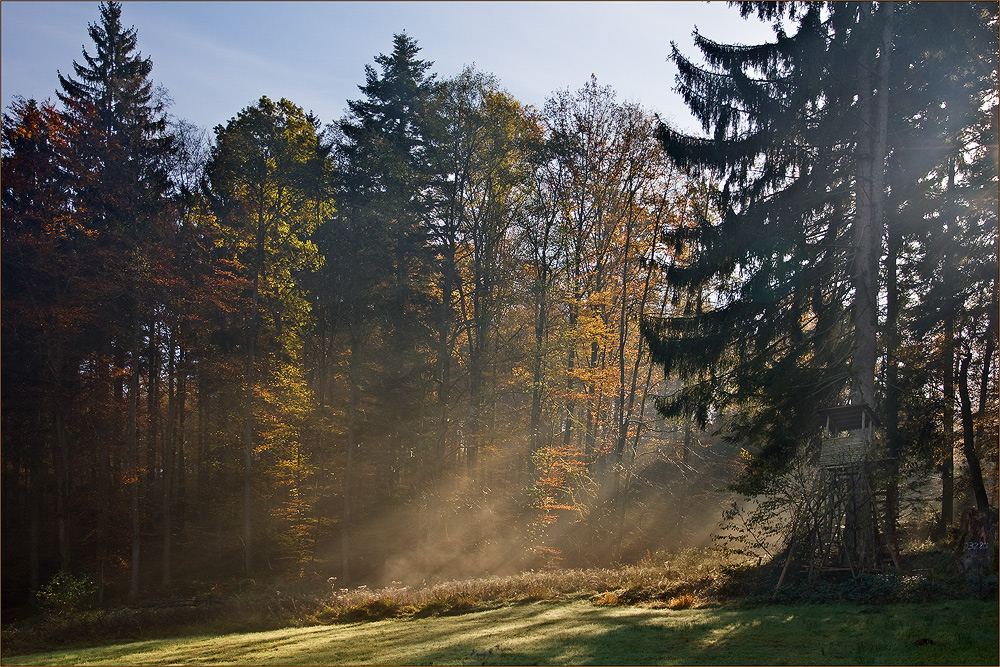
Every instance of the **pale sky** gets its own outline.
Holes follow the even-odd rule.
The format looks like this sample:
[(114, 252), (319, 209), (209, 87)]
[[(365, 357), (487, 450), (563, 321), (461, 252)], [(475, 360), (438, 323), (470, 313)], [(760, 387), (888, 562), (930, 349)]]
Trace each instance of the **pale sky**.
[[(672, 39), (690, 57), (697, 57), (691, 35), (695, 25), (708, 38), (727, 43), (757, 43), (772, 39), (771, 27), (739, 18), (738, 10), (722, 2), (145, 2), (123, 1), (122, 24), (138, 29), (138, 50), (153, 61), (153, 82), (165, 87), (174, 103), (170, 113), (208, 129), (229, 119), (265, 94), (275, 100), (284, 97), (317, 115), (326, 124), (343, 116), (347, 100), (362, 97), (357, 87), (364, 83), (364, 67), (379, 53), (391, 53), (393, 33), (405, 31), (421, 46), (420, 58), (433, 61), (438, 78), (454, 77), (466, 64), (491, 73), (521, 102), (540, 107), (554, 90), (581, 88), (593, 72), (601, 85), (611, 85), (621, 101), (633, 101), (688, 130), (697, 130), (679, 95), (673, 92), (675, 69), (667, 60)], [(58, 71), (73, 74), (72, 61), (83, 62), (82, 49), (96, 53), (86, 27), (99, 20), (98, 2), (28, 2), (4, 0), (0, 4), (0, 90), (4, 112), (16, 95), (38, 99), (55, 98)]]

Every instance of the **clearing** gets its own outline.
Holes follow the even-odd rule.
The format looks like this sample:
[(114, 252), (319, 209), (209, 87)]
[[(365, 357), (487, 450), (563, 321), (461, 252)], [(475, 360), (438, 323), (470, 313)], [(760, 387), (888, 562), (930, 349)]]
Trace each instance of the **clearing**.
[(703, 664), (905, 664), (998, 665), (998, 607), (995, 601), (960, 600), (925, 604), (728, 607), (676, 610), (635, 606), (597, 606), (581, 599), (569, 602), (543, 602), (515, 605), (460, 615), (306, 627), (218, 636), (190, 636), (4, 657), (4, 665), (339, 665), (483, 665), (642, 664), (646, 665)]

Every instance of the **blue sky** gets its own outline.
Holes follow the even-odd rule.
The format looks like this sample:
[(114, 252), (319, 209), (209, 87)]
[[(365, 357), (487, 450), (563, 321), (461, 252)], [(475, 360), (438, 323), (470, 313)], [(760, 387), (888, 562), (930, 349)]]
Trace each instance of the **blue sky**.
[[(757, 43), (771, 37), (770, 27), (740, 18), (737, 10), (721, 2), (140, 2), (123, 1), (123, 24), (137, 28), (139, 50), (154, 61), (153, 80), (166, 88), (174, 103), (171, 113), (207, 128), (223, 123), (264, 94), (274, 99), (285, 97), (328, 122), (343, 116), (347, 100), (360, 98), (357, 86), (364, 83), (364, 68), (377, 54), (391, 51), (393, 34), (405, 30), (422, 47), (421, 57), (435, 62), (433, 69), (441, 77), (453, 76), (469, 63), (498, 77), (501, 84), (523, 103), (540, 106), (555, 89), (579, 89), (594, 72), (600, 84), (613, 86), (620, 100), (634, 101), (688, 129), (696, 128), (674, 88), (674, 68), (667, 60), (672, 39), (687, 55), (696, 56), (691, 34), (696, 24), (704, 35), (721, 42)], [(58, 83), (56, 71), (71, 74), (73, 60), (82, 61), (82, 50), (94, 51), (86, 26), (98, 20), (98, 2), (26, 2), (3, 0), (0, 9), (0, 90), (4, 111), (16, 95), (41, 99), (53, 96)]]

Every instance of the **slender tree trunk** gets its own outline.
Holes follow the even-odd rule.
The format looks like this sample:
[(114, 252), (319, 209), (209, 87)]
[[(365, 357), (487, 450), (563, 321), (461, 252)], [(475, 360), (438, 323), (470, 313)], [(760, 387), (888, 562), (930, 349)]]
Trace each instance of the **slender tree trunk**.
[(176, 410), (177, 418), (175, 466), (176, 475), (174, 495), (178, 505), (176, 513), (176, 528), (179, 534), (183, 534), (186, 528), (188, 479), (186, 442), (187, 410), (187, 369), (185, 349), (181, 346), (178, 350), (178, 366), (176, 396)]
[(146, 352), (148, 359), (146, 391), (146, 444), (145, 487), (144, 492), (149, 495), (144, 499), (145, 506), (153, 506), (155, 500), (151, 497), (154, 493), (156, 473), (161, 468), (157, 464), (158, 453), (156, 444), (161, 442), (160, 418), (160, 396), (161, 392), (160, 371), (160, 342), (156, 322), (151, 320), (149, 324), (149, 339)]
[(989, 510), (989, 500), (984, 481), (980, 461), (975, 446), (975, 428), (968, 379), (971, 354), (966, 353), (962, 358), (958, 378), (963, 434), (963, 452), (968, 466), (973, 494), (976, 500), (977, 509), (984, 512)]
[(174, 434), (176, 403), (175, 362), (174, 337), (172, 333), (168, 338), (167, 365), (168, 378), (167, 395), (168, 402), (163, 449), (162, 521), (162, 583), (164, 590), (168, 591), (171, 584), (172, 514), (172, 503), (174, 468)]
[[(575, 347), (571, 347), (567, 354), (567, 364), (566, 368), (567, 376), (566, 382), (567, 398), (565, 405), (565, 412), (563, 438), (563, 445), (568, 448), (572, 443), (572, 436), (575, 417), (576, 403), (573, 398), (573, 394), (575, 386), (575, 365), (577, 353)], [(571, 331), (575, 333), (578, 318), (576, 305), (572, 305), (570, 309), (569, 326)]]
[(993, 359), (994, 355), (997, 351), (998, 341), (997, 337), (1000, 314), (1000, 308), (998, 308), (997, 289), (997, 283), (994, 283), (994, 295), (989, 311), (990, 320), (985, 333), (985, 348), (983, 354), (980, 378), (978, 408), (977, 410), (978, 420), (973, 441), (981, 446), (983, 439), (987, 422), (986, 411)]
[(897, 258), (901, 249), (901, 235), (893, 228), (889, 228), (889, 249), (887, 261), (887, 310), (885, 330), (886, 348), (886, 380), (884, 405), (888, 456), (886, 490), (886, 506), (883, 528), (891, 550), (898, 551), (898, 539), (896, 527), (898, 515), (899, 461), (903, 445), (899, 423), (900, 395), (899, 377), (900, 367), (898, 358), (899, 340), (900, 296), (899, 291)]
[(351, 582), (351, 540), (354, 466), (354, 454), (357, 446), (356, 419), (358, 400), (357, 367), (360, 342), (356, 337), (352, 336), (349, 353), (348, 384), (347, 445), (345, 470), (342, 486), (343, 503), (342, 510), (341, 543), (341, 578), (345, 586)]
[(204, 365), (199, 365), (196, 370), (197, 394), (197, 433), (195, 447), (195, 459), (193, 467), (194, 476), (193, 487), (195, 491), (193, 497), (196, 503), (200, 504), (205, 490), (205, 464), (206, 458), (205, 453), (209, 415), (208, 414), (208, 392), (205, 385), (206, 381)]
[[(954, 449), (955, 427), (955, 408), (957, 401), (955, 386), (956, 365), (955, 316), (949, 311), (944, 317), (942, 350), (943, 390), (943, 450), (940, 468), (942, 484), (941, 514), (936, 536), (943, 539), (954, 520)], [(957, 220), (950, 220), (947, 226), (947, 238), (945, 252), (942, 260), (945, 267), (952, 266), (947, 257), (951, 254)], [(954, 162), (949, 167), (947, 186), (948, 192), (952, 192), (955, 186), (956, 172)]]
[(944, 322), (944, 332), (942, 370), (944, 374), (943, 385), (942, 444), (942, 458), (939, 467), (942, 485), (941, 510), (937, 532), (939, 538), (944, 537), (953, 523), (954, 515), (954, 450), (955, 408), (956, 400), (954, 380), (955, 370), (954, 319), (949, 315)]
[(251, 334), (247, 353), (245, 369), (246, 387), (244, 400), (243, 439), (244, 448), (243, 475), (242, 483), (243, 489), (243, 532), (244, 559), (243, 566), (244, 574), (249, 576), (253, 571), (252, 526), (252, 478), (254, 423), (253, 415), (254, 375), (254, 335)]
[(547, 323), (547, 311), (546, 286), (541, 281), (536, 285), (537, 291), (535, 302), (536, 309), (535, 316), (535, 341), (533, 361), (532, 394), (532, 399), (530, 419), (530, 450), (533, 455), (541, 445), (541, 436), (540, 432), (543, 391), (544, 357), (544, 346)]
[(69, 499), (70, 479), (70, 464), (69, 449), (65, 425), (64, 408), (65, 401), (61, 388), (57, 388), (54, 403), (53, 423), (56, 447), (55, 451), (57, 488), (56, 500), (57, 510), (57, 529), (59, 553), (60, 569), (68, 572), (71, 562), (71, 554), (69, 530), (70, 523), (70, 503)]
[[(633, 374), (630, 394), (626, 399), (626, 354), (628, 335), (627, 321), (630, 254), (632, 243), (633, 216), (629, 215), (626, 225), (624, 246), (621, 265), (618, 326), (617, 357), (618, 372), (617, 411), (614, 458), (611, 475), (612, 481), (609, 501), (614, 533), (616, 538), (613, 542), (612, 558), (617, 558), (620, 554), (623, 524), (620, 518), (624, 512), (624, 500), (622, 496), (621, 485), (623, 469), (623, 458), (629, 431), (629, 423), (635, 395), (635, 374)], [(645, 302), (648, 295), (651, 269), (647, 273), (638, 312), (643, 314), (645, 307)], [(636, 370), (642, 350), (636, 350)]]
[(140, 366), (139, 361), (139, 348), (141, 333), (139, 313), (139, 307), (136, 303), (133, 308), (131, 363), (129, 380), (128, 415), (127, 428), (128, 468), (130, 476), (130, 495), (131, 549), (129, 598), (132, 602), (138, 598), (139, 586), (141, 535), (140, 496), (141, 473), (138, 460), (138, 402)]
[(246, 384), (243, 426), (244, 425), (243, 439), (244, 447), (243, 476), (242, 480), (243, 494), (243, 528), (242, 532), (244, 551), (243, 571), (245, 575), (249, 576), (253, 569), (252, 528), (252, 477), (254, 425), (253, 414), (254, 374), (253, 370), (254, 364), (253, 342), (248, 343), (248, 351), (245, 370)]
[(267, 236), (267, 231), (263, 214), (258, 215), (258, 226), (253, 273), (250, 323), (247, 335), (247, 349), (245, 367), (244, 431), (243, 435), (244, 451), (243, 482), (243, 514), (244, 574), (248, 576), (253, 572), (252, 513), (252, 473), (255, 424), (253, 414), (256, 373), (255, 349), (259, 323), (260, 282), (264, 266), (264, 249)]
[(438, 435), (434, 455), (432, 485), (436, 492), (440, 492), (440, 484), (443, 478), (443, 469), (449, 430), (449, 406), (451, 391), (451, 305), (454, 292), (454, 278), (455, 252), (453, 247), (449, 244), (444, 266), (441, 308), (439, 327), (439, 341), (440, 385), (438, 395), (439, 423)]
[(41, 512), (40, 465), (35, 461), (30, 472), (28, 491), (29, 528), (28, 543), (28, 571), (29, 593), (34, 594), (40, 589), (40, 552)]

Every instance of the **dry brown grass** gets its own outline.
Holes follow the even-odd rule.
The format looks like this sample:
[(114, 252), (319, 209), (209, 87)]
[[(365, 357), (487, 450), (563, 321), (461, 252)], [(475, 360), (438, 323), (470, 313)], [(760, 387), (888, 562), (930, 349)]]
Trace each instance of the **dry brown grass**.
[(667, 601), (666, 606), (668, 609), (675, 610), (687, 609), (696, 605), (697, 601), (695, 597), (689, 594), (683, 594), (683, 595), (672, 597)]
[(540, 601), (590, 600), (598, 608), (622, 605), (666, 606), (672, 599), (690, 595), (706, 601), (730, 579), (727, 565), (717, 554), (707, 551), (645, 559), (639, 564), (605, 568), (530, 571), (510, 576), (490, 576), (411, 587), (396, 583), (385, 588), (337, 588), (333, 579), (329, 584), (333, 589), (302, 586), (297, 589), (282, 587), (282, 593), (262, 585), (220, 600), (191, 600), (155, 606), (86, 611), (67, 616), (40, 616), (3, 628), (4, 650), (93, 644), (203, 631), (221, 633), (404, 617), (444, 616)]
[(695, 595), (707, 596), (724, 581), (731, 565), (715, 552), (699, 551), (655, 559), (650, 558), (639, 564), (605, 568), (530, 571), (504, 577), (494, 576), (444, 582), (428, 586), (410, 587), (399, 585), (378, 589), (364, 587), (334, 590), (325, 602), (325, 608), (315, 616), (317, 621), (326, 623), (408, 616), (442, 615), (527, 602), (588, 598), (597, 606), (649, 603), (680, 609), (692, 607), (699, 602)]

